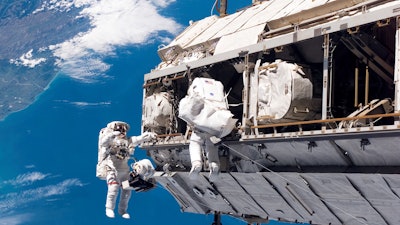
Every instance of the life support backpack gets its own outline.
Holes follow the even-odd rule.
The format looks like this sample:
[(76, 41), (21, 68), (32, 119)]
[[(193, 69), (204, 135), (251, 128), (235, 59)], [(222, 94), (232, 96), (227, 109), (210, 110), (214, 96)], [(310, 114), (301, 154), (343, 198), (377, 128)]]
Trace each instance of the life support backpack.
[(210, 78), (195, 78), (189, 88), (188, 93), (179, 103), (179, 113), (178, 117), (185, 121), (189, 125), (199, 130), (220, 138), (221, 138), (229, 134), (235, 126), (237, 119), (233, 119), (233, 114), (228, 110), (228, 106), (222, 83)]
[(99, 133), (98, 144), (98, 162), (96, 166), (96, 177), (105, 181), (107, 173), (107, 169), (105, 165), (105, 157), (101, 155), (101, 149), (100, 142), (103, 137), (107, 134), (112, 132), (113, 130), (106, 127), (107, 128), (102, 128)]

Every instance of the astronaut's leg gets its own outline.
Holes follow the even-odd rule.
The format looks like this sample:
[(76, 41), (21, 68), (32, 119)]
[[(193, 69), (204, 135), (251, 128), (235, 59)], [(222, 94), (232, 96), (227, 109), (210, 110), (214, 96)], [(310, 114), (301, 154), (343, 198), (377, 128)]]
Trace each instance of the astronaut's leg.
[[(127, 212), (129, 202), (131, 195), (131, 190), (123, 190), (123, 188), (120, 194), (120, 198), (118, 208), (118, 212), (122, 217), (126, 219), (130, 219), (130, 215)], [(127, 172), (120, 173), (119, 179), (120, 181), (124, 181), (129, 179), (129, 171), (125, 171)]]
[(118, 209), (118, 213), (124, 218), (126, 219), (130, 219), (130, 215), (127, 212), (127, 210), (129, 202), (131, 195), (131, 190), (122, 190), (121, 193)]
[(218, 178), (219, 172), (220, 163), (219, 159), (218, 148), (211, 142), (209, 137), (207, 137), (205, 142), (206, 148), (205, 146), (206, 152), (206, 153), (209, 165), (210, 173), (209, 178), (210, 182), (214, 182)]
[(119, 191), (119, 187), (120, 185), (118, 181), (116, 176), (116, 172), (112, 170), (109, 170), (107, 173), (106, 181), (107, 181), (108, 188), (106, 202), (106, 206), (105, 204), (106, 210), (106, 215), (111, 218), (114, 218), (115, 216), (114, 211), (116, 203), (117, 196)]
[(190, 140), (189, 149), (190, 156), (191, 162), (191, 170), (189, 174), (189, 177), (194, 180), (198, 179), (199, 173), (202, 169), (202, 151), (201, 146), (203, 142), (203, 141), (202, 137), (201, 137), (194, 132), (192, 132)]

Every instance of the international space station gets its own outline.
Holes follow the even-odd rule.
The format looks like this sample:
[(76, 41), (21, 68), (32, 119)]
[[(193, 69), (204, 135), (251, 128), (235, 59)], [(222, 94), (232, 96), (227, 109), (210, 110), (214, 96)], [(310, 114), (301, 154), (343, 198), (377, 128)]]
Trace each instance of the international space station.
[[(160, 47), (158, 51), (161, 61), (154, 69), (144, 75), (142, 130), (155, 132), (159, 135), (156, 141), (140, 145), (156, 164), (155, 180), (173, 196), (184, 213), (209, 214), (214, 215), (214, 225), (221, 225), (221, 215), (233, 216), (249, 224), (267, 223), (271, 220), (299, 223), (339, 225), (400, 225), (400, 19), (400, 1), (392, 0), (265, 0), (254, 1), (247, 7), (227, 15), (225, 0), (218, 3), (219, 15), (213, 15), (192, 23), (168, 45)], [(185, 96), (194, 77), (208, 77), (219, 81), (223, 84), (230, 110), (237, 121), (231, 133), (221, 139), (217, 145), (221, 166), (218, 179), (212, 183), (208, 178), (209, 170), (206, 162), (198, 180), (188, 179), (191, 163), (188, 147), (192, 128), (178, 116), (179, 101)]]

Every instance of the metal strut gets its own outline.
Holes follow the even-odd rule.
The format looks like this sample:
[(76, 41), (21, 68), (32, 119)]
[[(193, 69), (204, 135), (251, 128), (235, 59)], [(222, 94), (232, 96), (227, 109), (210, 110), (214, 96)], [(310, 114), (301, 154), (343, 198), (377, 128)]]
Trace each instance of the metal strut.
[(218, 9), (217, 7), (219, 14), (220, 12), (220, 17), (224, 17), (227, 16), (227, 0), (219, 0), (219, 4)]
[[(329, 46), (327, 46), (328, 50), (328, 70), (329, 84), (328, 91), (329, 95), (328, 99), (327, 118), (333, 118), (332, 110), (332, 106), (333, 102), (332, 103), (333, 85), (333, 75), (334, 77), (333, 68), (333, 55), (335, 50), (337, 46), (337, 43), (335, 43), (330, 39), (329, 39), (327, 44), (329, 44)], [(330, 38), (329, 35), (327, 38)]]
[[(394, 109), (395, 113), (400, 112), (400, 63), (400, 19), (398, 16), (396, 19), (396, 33), (395, 40), (396, 38), (395, 51), (395, 63), (394, 78), (395, 90), (395, 94), (394, 99), (395, 97)], [(398, 118), (395, 118), (395, 124), (398, 125), (400, 124), (400, 117), (396, 117)]]
[(214, 223), (213, 221), (212, 225), (222, 225), (221, 221), (221, 217), (220, 212), (215, 212), (214, 217)]
[(322, 120), (327, 119), (328, 100), (329, 96), (328, 97), (329, 81), (329, 69), (330, 43), (329, 34), (324, 34), (323, 51), (324, 49), (323, 68), (323, 88), (322, 92), (323, 96), (322, 97)]

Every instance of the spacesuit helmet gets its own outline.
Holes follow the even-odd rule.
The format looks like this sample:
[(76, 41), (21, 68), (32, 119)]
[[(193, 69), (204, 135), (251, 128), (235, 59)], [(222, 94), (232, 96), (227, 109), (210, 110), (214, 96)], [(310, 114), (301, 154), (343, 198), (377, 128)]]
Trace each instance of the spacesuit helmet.
[(109, 123), (108, 122), (107, 127), (115, 131), (117, 131), (125, 133), (129, 130), (130, 126), (126, 123), (121, 121), (114, 121)]

